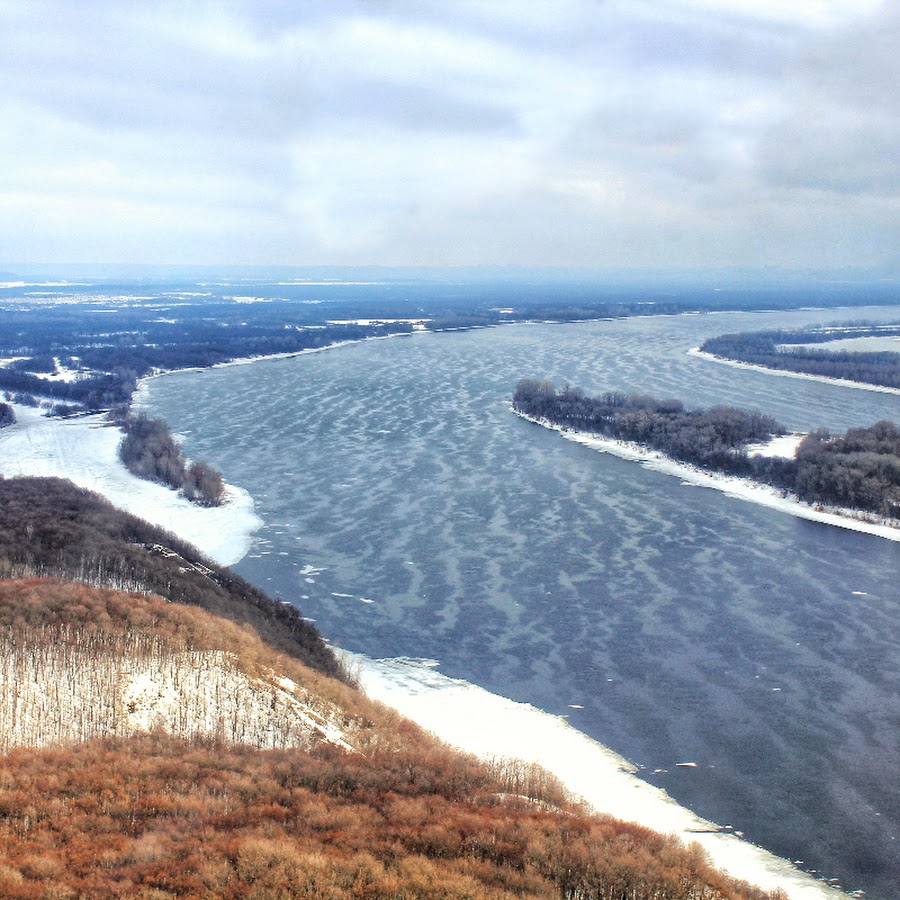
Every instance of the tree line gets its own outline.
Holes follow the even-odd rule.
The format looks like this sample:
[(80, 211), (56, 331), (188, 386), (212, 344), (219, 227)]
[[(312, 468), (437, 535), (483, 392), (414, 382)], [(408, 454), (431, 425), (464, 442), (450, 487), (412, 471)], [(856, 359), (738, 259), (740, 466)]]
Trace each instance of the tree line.
[(173, 602), (194, 605), (236, 622), (253, 626), (265, 640), (289, 655), (326, 674), (344, 678), (342, 667), (313, 624), (307, 621), (293, 604), (273, 599), (227, 569), (204, 557), (197, 549), (164, 530), (115, 508), (100, 496), (59, 478), (24, 478), (0, 479), (0, 578), (47, 576), (69, 578), (102, 586), (127, 586), (129, 590), (150, 591)]
[(119, 446), (119, 454), (128, 469), (137, 477), (159, 483), (181, 491), (186, 498), (200, 505), (209, 507), (221, 505), (225, 496), (224, 482), (220, 473), (205, 463), (198, 461), (187, 462), (167, 423), (163, 419), (149, 417), (143, 413), (127, 415), (119, 421), (124, 434)]
[(797, 471), (794, 491), (800, 499), (873, 512), (900, 520), (900, 428), (894, 423), (884, 420), (867, 427), (850, 429), (841, 435), (833, 435), (824, 428), (811, 433), (802, 441), (797, 451)]
[(879, 325), (867, 324), (833, 327), (821, 326), (800, 330), (772, 330), (756, 332), (728, 334), (706, 340), (699, 349), (713, 355), (774, 369), (841, 379), (889, 387), (900, 388), (900, 353), (889, 351), (854, 351), (819, 349), (801, 345), (825, 343), (844, 337), (879, 337), (900, 335), (900, 324)]
[(720, 405), (709, 409), (686, 409), (681, 401), (670, 399), (659, 399), (646, 395), (609, 392), (596, 397), (587, 396), (580, 388), (567, 386), (559, 390), (549, 381), (523, 380), (516, 386), (512, 405), (519, 412), (536, 419), (544, 419), (554, 424), (648, 446), (680, 461), (734, 473), (743, 473), (749, 470), (749, 460), (743, 449), (748, 443), (766, 441), (774, 435), (785, 433), (786, 429), (770, 416)]
[(612, 391), (592, 398), (576, 387), (557, 389), (553, 382), (527, 379), (519, 382), (513, 396), (513, 408), (523, 415), (566, 428), (644, 445), (674, 459), (714, 471), (751, 478), (793, 494), (805, 502), (859, 510), (894, 519), (900, 518), (900, 427), (886, 420), (865, 428), (856, 428), (836, 436), (824, 429), (808, 434), (800, 443), (794, 459), (748, 454), (747, 447), (785, 433), (786, 429), (770, 416), (722, 405), (704, 409), (686, 409), (680, 401)]
[(55, 380), (27, 372), (0, 366), (0, 389), (8, 393), (11, 399), (13, 394), (21, 395), (25, 403), (29, 406), (28, 398), (47, 397), (70, 404), (76, 411), (95, 411), (108, 409), (119, 404), (129, 403), (137, 384), (137, 376), (133, 370), (117, 370), (102, 374), (92, 374), (70, 381)]

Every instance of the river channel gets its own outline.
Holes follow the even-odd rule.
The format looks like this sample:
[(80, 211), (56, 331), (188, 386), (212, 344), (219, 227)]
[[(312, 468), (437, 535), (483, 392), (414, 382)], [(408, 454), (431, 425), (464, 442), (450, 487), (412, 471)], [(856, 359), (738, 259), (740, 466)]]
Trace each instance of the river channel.
[(900, 421), (900, 397), (730, 367), (687, 354), (707, 335), (846, 319), (900, 320), (900, 307), (635, 318), (563, 325), (537, 324), (376, 340), (297, 357), (179, 374), (150, 381), (143, 404), (184, 436), (187, 455), (206, 460), (251, 493), (264, 524), (237, 572), (269, 592), (297, 604), (335, 644), (376, 657), (409, 656), (437, 659), (441, 671), (559, 715), (642, 767), (642, 775), (706, 818), (736, 827), (755, 843), (875, 897), (890, 898), (900, 879), (900, 636), (900, 544), (771, 510), (587, 448), (513, 416), (508, 403), (518, 378), (548, 378), (593, 392), (624, 390), (678, 398), (690, 405), (730, 404), (769, 412), (795, 431)]

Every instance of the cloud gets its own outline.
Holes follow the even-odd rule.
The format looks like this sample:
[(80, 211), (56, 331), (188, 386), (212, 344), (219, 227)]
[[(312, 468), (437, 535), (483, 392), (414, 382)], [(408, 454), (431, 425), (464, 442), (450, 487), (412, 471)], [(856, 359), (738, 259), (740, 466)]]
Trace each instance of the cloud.
[(785, 188), (811, 188), (851, 195), (876, 194), (897, 201), (897, 148), (900, 144), (900, 98), (897, 91), (898, 75), (897, 53), (900, 37), (896, 4), (889, 6), (879, 18), (809, 44), (794, 62), (791, 72), (788, 114), (766, 134), (759, 153), (764, 175), (772, 184)]
[[(0, 258), (163, 261), (319, 263), (476, 262), (602, 265), (662, 265), (778, 262), (802, 266), (835, 261), (881, 264), (893, 254), (882, 238), (896, 200), (896, 3), (819, 1), (785, 4), (739, 0), (566, 0), (528, 5), (499, 0), (442, 4), (404, 0), (354, 0), (120, 4), (95, 0), (77, 5), (37, 0), (28, 4), (0, 4), (0, 110), (7, 134), (0, 148)], [(842, 220), (855, 229), (837, 242), (835, 224)]]
[(880, 0), (858, 0), (851, 4), (838, 0), (796, 0), (787, 4), (781, 0), (673, 0), (665, 5), (696, 10), (706, 15), (720, 15), (728, 13), (748, 19), (781, 23), (810, 28), (825, 28), (839, 26), (876, 12), (881, 4)]

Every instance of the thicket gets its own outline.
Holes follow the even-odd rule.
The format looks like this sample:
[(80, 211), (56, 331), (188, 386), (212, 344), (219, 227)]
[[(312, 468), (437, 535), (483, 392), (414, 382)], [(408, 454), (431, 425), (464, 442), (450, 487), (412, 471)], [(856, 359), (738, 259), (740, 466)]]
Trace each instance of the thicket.
[(783, 434), (786, 430), (774, 418), (758, 413), (720, 405), (709, 409), (686, 409), (680, 401), (616, 392), (590, 397), (578, 388), (566, 387), (560, 390), (550, 381), (522, 380), (516, 387), (513, 398), (513, 409), (533, 418), (544, 419), (558, 425), (652, 447), (675, 459), (713, 469), (742, 474), (750, 471), (751, 463), (744, 449), (748, 444), (767, 440), (775, 434)]
[(5, 403), (0, 402), (0, 428), (15, 424), (16, 420), (12, 407)]
[(48, 355), (22, 358), (14, 360), (8, 363), (7, 367), (15, 371), (24, 372), (54, 374), (57, 370), (55, 357)]
[(812, 502), (823, 502), (853, 509), (867, 510), (900, 520), (900, 428), (892, 422), (881, 421), (870, 427), (850, 429), (842, 435), (833, 435), (823, 428), (810, 434), (800, 443), (797, 452), (797, 473), (794, 489), (799, 498)]
[(821, 326), (800, 330), (776, 330), (724, 335), (706, 340), (701, 347), (703, 351), (717, 356), (775, 369), (848, 380), (891, 387), (900, 387), (900, 353), (887, 351), (842, 351), (793, 346), (829, 342), (838, 338), (900, 335), (900, 325), (859, 324), (840, 326)]
[(107, 409), (120, 404), (129, 403), (137, 384), (135, 372), (114, 370), (106, 374), (90, 375), (71, 381), (59, 381), (25, 372), (19, 372), (6, 367), (0, 367), (0, 389), (8, 392), (29, 394), (77, 404), (81, 409), (92, 411)]
[(224, 500), (224, 482), (221, 475), (209, 465), (199, 461), (187, 463), (166, 422), (161, 419), (153, 419), (142, 413), (127, 415), (119, 421), (124, 434), (119, 446), (119, 454), (128, 469), (138, 477), (166, 485), (182, 492), (189, 500), (203, 506), (219, 506)]
[(0, 760), (0, 893), (10, 900), (55, 896), (155, 898), (290, 898), (299, 897), (420, 898), (589, 897), (601, 900), (761, 900), (778, 896), (740, 884), (711, 869), (702, 851), (637, 826), (568, 811), (552, 812), (523, 801), (503, 802), (489, 772), (471, 759), (430, 744), (428, 750), (351, 754), (321, 746), (312, 751), (259, 751), (207, 741), (185, 741), (158, 734), (138, 738), (98, 740), (57, 751), (17, 751)]
[(770, 416), (722, 405), (706, 409), (685, 409), (682, 402), (614, 392), (591, 398), (575, 387), (559, 389), (550, 381), (524, 380), (517, 385), (513, 398), (513, 408), (521, 414), (566, 428), (644, 445), (672, 458), (715, 471), (752, 478), (790, 492), (806, 502), (859, 510), (894, 519), (900, 517), (900, 431), (895, 424), (884, 420), (866, 428), (851, 429), (844, 436), (834, 436), (822, 429), (808, 436), (801, 442), (794, 460), (748, 455), (746, 447), (752, 443), (763, 442), (786, 430)]
[(272, 599), (229, 570), (210, 561), (195, 548), (162, 529), (119, 510), (97, 495), (60, 478), (0, 478), (0, 578), (46, 575), (73, 579), (91, 584), (127, 590), (152, 592), (173, 602), (194, 605), (235, 622), (252, 626), (267, 642), (316, 669), (337, 677), (344, 677), (343, 670), (315, 627), (292, 604)]
[(6, 397), (14, 402), (14, 403), (31, 408), (37, 408), (40, 406), (40, 402), (34, 395), (26, 393), (18, 392), (19, 393), (6, 392)]
[[(381, 737), (395, 746), (402, 742), (395, 730), (396, 715), (385, 716), (358, 691), (262, 641), (256, 630), (193, 606), (171, 602), (154, 594), (121, 591), (55, 578), (0, 579), (0, 635), (26, 655), (39, 656), (43, 646), (61, 653), (59, 644), (66, 644), (84, 656), (86, 668), (95, 665), (90, 655), (100, 658), (106, 649), (135, 639), (142, 643), (135, 654), (224, 654), (234, 668), (252, 679), (267, 683), (286, 676), (295, 683), (294, 694), (323, 719), (333, 720), (336, 709), (340, 711), (337, 726), (361, 748), (374, 745), (374, 738), (365, 736), (364, 730), (377, 728)], [(86, 673), (72, 671), (68, 677), (71, 686)], [(115, 660), (120, 671), (126, 663), (127, 657), (120, 653)], [(0, 734), (0, 744), (8, 736)]]
[(173, 604), (155, 596), (106, 590), (48, 578), (0, 582), (0, 753), (19, 746), (40, 747), (104, 736), (121, 736), (158, 728), (183, 737), (206, 736), (268, 748), (311, 745), (336, 731), (353, 740), (360, 731), (351, 714), (355, 706), (347, 690), (265, 646), (254, 632), (194, 607)]

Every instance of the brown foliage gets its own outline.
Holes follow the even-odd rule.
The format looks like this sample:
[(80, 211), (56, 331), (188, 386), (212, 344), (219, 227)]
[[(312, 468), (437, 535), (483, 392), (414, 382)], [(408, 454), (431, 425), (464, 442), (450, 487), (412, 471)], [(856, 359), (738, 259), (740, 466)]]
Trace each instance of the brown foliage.
[(45, 898), (427, 898), (596, 898), (600, 900), (775, 900), (776, 896), (737, 883), (710, 868), (702, 851), (638, 826), (587, 815), (565, 801), (558, 783), (538, 769), (513, 761), (486, 765), (437, 743), (412, 724), (366, 700), (354, 690), (266, 647), (250, 629), (219, 620), (204, 611), (140, 594), (127, 594), (53, 580), (0, 581), (0, 630), (30, 638), (39, 630), (68, 629), (99, 636), (139, 633), (172, 647), (223, 648), (249, 670), (287, 674), (309, 693), (339, 700), (361, 752), (352, 753), (323, 742), (308, 749), (264, 751), (209, 739), (184, 740), (158, 732), (127, 738), (95, 739), (53, 750), (16, 750), (0, 758), (0, 896), (14, 900)]
[(195, 548), (167, 532), (116, 508), (99, 496), (58, 478), (16, 478), (0, 480), (0, 578), (52, 575), (120, 589), (154, 593), (174, 602), (197, 606), (241, 624), (248, 624), (277, 648), (330, 675), (341, 677), (341, 666), (318, 632), (292, 604), (275, 601), (235, 574), (203, 557)]
[(0, 893), (11, 900), (45, 897), (365, 897), (504, 897), (689, 898), (761, 898), (773, 896), (732, 882), (709, 868), (701, 852), (642, 828), (606, 819), (499, 802), (492, 777), (474, 762), (447, 751), (351, 754), (322, 746), (314, 751), (261, 751), (154, 735), (124, 740), (97, 740), (59, 751), (15, 752), (0, 760)]
[[(191, 606), (170, 603), (160, 597), (102, 589), (79, 583), (37, 578), (0, 582), (0, 727), (0, 751), (13, 746), (35, 746), (98, 735), (127, 734), (134, 730), (122, 707), (123, 673), (159, 666), (162, 673), (175, 671), (186, 690), (198, 685), (182, 708), (169, 715), (169, 728), (180, 734), (211, 733), (190, 716), (205, 712), (207, 721), (216, 711), (207, 709), (212, 688), (222, 682), (223, 726), (212, 731), (220, 736), (255, 743), (262, 726), (272, 730), (266, 746), (287, 746), (315, 739), (307, 726), (295, 721), (297, 704), (284, 699), (285, 687), (278, 679), (289, 678), (295, 685), (288, 695), (302, 705), (305, 716), (339, 727), (349, 741), (362, 747), (401, 745), (421, 739), (417, 729), (368, 700), (357, 691), (265, 645), (254, 631)], [(272, 702), (246, 694), (233, 697), (224, 693), (234, 682), (226, 679), (228, 669), (243, 673), (255, 684), (254, 693), (272, 691)], [(42, 684), (16, 686), (15, 682), (26, 674)], [(231, 723), (231, 716), (241, 717), (241, 722)]]

